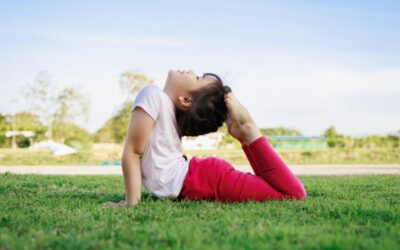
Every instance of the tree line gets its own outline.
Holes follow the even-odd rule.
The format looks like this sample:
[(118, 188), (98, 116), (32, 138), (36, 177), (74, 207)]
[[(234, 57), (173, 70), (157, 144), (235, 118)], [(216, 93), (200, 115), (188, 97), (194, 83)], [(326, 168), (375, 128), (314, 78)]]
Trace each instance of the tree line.
[[(50, 74), (45, 71), (40, 71), (32, 84), (25, 86), (22, 92), (31, 109), (15, 114), (0, 114), (0, 147), (11, 147), (11, 139), (6, 137), (5, 133), (12, 130), (13, 122), (17, 131), (33, 131), (35, 134), (33, 138), (27, 138), (23, 136), (17, 136), (16, 141), (18, 147), (29, 147), (31, 143), (47, 139), (51, 139), (61, 143), (64, 143), (77, 149), (89, 149), (93, 143), (122, 143), (126, 135), (129, 123), (131, 103), (142, 87), (148, 84), (153, 84), (153, 80), (144, 73), (133, 71), (126, 71), (120, 74), (119, 87), (124, 96), (119, 109), (104, 124), (97, 132), (91, 134), (76, 124), (79, 119), (86, 121), (89, 117), (90, 104), (86, 95), (79, 86), (72, 86), (60, 89), (53, 83)], [(326, 137), (328, 146), (332, 148), (362, 148), (385, 147), (399, 147), (399, 133), (385, 136), (375, 135), (359, 138), (339, 134), (334, 127), (330, 127), (321, 135)], [(261, 134), (266, 135), (278, 135), (301, 136), (302, 134), (299, 130), (292, 128), (278, 127), (276, 128), (261, 128)], [(237, 144), (236, 140), (229, 135), (225, 125), (218, 130), (225, 134), (222, 144)]]

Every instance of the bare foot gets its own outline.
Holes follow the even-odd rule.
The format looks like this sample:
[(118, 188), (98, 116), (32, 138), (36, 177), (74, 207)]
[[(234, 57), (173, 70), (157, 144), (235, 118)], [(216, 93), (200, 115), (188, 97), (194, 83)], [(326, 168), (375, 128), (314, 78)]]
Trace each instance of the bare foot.
[(235, 138), (239, 140), (243, 144), (248, 144), (261, 136), (262, 136), (253, 119), (247, 109), (242, 105), (234, 94), (231, 92), (226, 94), (224, 99), (228, 109), (228, 117), (226, 123), (228, 128), (228, 132)]

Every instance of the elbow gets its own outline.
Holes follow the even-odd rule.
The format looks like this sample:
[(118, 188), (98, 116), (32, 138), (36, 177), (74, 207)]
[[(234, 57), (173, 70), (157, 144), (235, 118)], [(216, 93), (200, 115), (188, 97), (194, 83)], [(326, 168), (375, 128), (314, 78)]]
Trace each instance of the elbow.
[(139, 159), (140, 160), (142, 158), (143, 152), (140, 151), (132, 147), (129, 147), (124, 149), (121, 160), (122, 163), (126, 163), (130, 162), (135, 159)]

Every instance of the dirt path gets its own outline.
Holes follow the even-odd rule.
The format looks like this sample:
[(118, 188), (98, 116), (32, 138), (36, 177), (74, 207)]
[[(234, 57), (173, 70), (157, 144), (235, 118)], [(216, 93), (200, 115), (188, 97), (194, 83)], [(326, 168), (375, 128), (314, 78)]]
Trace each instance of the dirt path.
[[(311, 176), (338, 175), (400, 175), (400, 165), (340, 165), (334, 164), (336, 165), (291, 165), (290, 168), (296, 175)], [(122, 175), (122, 171), (120, 166), (84, 166), (74, 165), (72, 166), (0, 166), (0, 173), (8, 172), (18, 174), (32, 174), (55, 175)], [(234, 166), (244, 172), (253, 172), (250, 166), (246, 165)]]

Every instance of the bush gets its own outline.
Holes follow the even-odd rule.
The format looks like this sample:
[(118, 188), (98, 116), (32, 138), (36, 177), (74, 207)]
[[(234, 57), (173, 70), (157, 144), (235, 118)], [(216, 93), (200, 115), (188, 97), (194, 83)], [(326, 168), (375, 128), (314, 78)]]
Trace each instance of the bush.
[(85, 130), (73, 124), (54, 124), (53, 127), (53, 139), (60, 142), (72, 147), (78, 150), (89, 149), (90, 149), (93, 143), (92, 138), (92, 136)]

